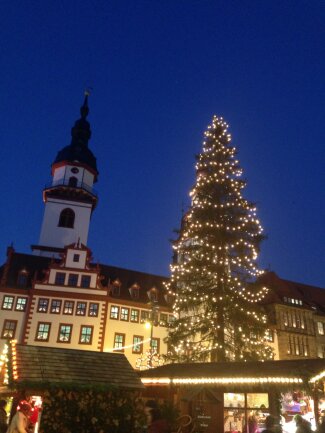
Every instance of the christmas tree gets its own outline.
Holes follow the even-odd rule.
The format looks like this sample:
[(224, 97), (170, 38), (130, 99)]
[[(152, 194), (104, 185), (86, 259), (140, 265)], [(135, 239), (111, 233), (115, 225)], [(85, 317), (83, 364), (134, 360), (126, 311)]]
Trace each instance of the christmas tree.
[(171, 267), (172, 273), (169, 288), (175, 295), (174, 312), (175, 320), (170, 326), (167, 341), (170, 347), (169, 358), (177, 362), (194, 361), (261, 360), (272, 358), (272, 351), (267, 344), (269, 332), (267, 325), (267, 318), (259, 303), (267, 293), (267, 288), (259, 286), (256, 280), (261, 273), (256, 264), (260, 244), (263, 238), (261, 225), (257, 218), (255, 205), (243, 198), (242, 191), (247, 183), (241, 178), (242, 171), (236, 158), (236, 150), (232, 145), (227, 123), (221, 118), (215, 117), (205, 133), (202, 152), (196, 157), (196, 183), (190, 193), (191, 207), (184, 217), (178, 240), (174, 244), (176, 261)]

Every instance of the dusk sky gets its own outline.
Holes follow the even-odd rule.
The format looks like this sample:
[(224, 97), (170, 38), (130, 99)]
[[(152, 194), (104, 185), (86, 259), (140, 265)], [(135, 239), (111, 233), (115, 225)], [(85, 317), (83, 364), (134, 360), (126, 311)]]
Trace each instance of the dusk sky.
[(177, 0), (31, 1), (1, 1), (0, 140), (0, 171), (2, 190), (0, 213), (1, 264), (5, 259), (6, 247), (13, 242), (16, 251), (29, 253), (31, 244), (38, 243), (43, 214), (42, 189), (50, 180), (50, 166), (59, 150), (70, 143), (70, 129), (78, 117), (85, 87), (91, 86), (93, 90), (89, 100), (92, 135), (89, 146), (97, 158), (99, 178), (95, 187), (99, 196), (99, 204), (92, 217), (88, 243), (93, 252), (94, 261), (168, 276), (172, 252), (170, 242), (180, 224), (181, 210), (189, 205), (189, 191), (195, 181), (194, 157), (201, 149), (204, 131), (214, 115), (223, 116), (228, 123), (248, 185), (242, 195), (257, 203), (259, 217), (268, 239), (262, 243), (260, 266), (274, 271), (282, 278), (323, 287), (325, 279), (324, 129), (325, 61), (325, 2), (320, 0), (260, 1)]

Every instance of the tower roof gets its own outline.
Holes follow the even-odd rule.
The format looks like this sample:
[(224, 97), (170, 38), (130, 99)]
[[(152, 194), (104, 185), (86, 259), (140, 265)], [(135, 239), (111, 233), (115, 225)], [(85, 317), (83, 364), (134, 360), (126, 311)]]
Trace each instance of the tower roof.
[(65, 161), (70, 162), (78, 162), (82, 164), (85, 164), (97, 174), (98, 174), (96, 158), (88, 147), (88, 142), (91, 136), (91, 132), (90, 125), (86, 118), (89, 112), (88, 101), (89, 92), (85, 92), (85, 98), (80, 110), (81, 117), (75, 123), (71, 130), (72, 139), (70, 144), (59, 151), (52, 165), (54, 165)]

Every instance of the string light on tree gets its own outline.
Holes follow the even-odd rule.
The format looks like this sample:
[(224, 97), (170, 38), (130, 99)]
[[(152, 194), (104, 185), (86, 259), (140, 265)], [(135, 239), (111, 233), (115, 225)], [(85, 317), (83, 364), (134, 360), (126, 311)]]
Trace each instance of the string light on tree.
[(175, 321), (170, 325), (168, 342), (172, 349), (169, 356), (172, 360), (182, 361), (271, 359), (273, 354), (267, 343), (268, 330), (267, 318), (259, 304), (267, 293), (267, 288), (259, 286), (256, 280), (264, 272), (258, 269), (257, 260), (263, 235), (255, 204), (245, 199), (241, 193), (247, 184), (242, 178), (242, 170), (236, 157), (236, 149), (231, 144), (231, 136), (228, 132), (228, 126), (222, 117), (214, 116), (211, 124), (205, 133), (202, 152), (196, 157), (196, 183), (190, 192), (191, 206), (183, 219), (179, 237), (173, 246), (177, 260), (171, 267), (171, 281), (169, 285), (170, 292), (176, 294), (174, 306)]

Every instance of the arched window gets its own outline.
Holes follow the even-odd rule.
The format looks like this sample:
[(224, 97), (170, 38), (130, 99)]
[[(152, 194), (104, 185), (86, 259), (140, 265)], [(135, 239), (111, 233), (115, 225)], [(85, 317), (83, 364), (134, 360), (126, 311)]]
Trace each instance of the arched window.
[(68, 185), (72, 187), (77, 187), (78, 179), (75, 177), (73, 176), (69, 178), (69, 182)]
[(60, 227), (73, 228), (74, 226), (75, 214), (73, 210), (69, 208), (67, 208), (62, 210), (60, 215), (59, 222), (58, 226)]

